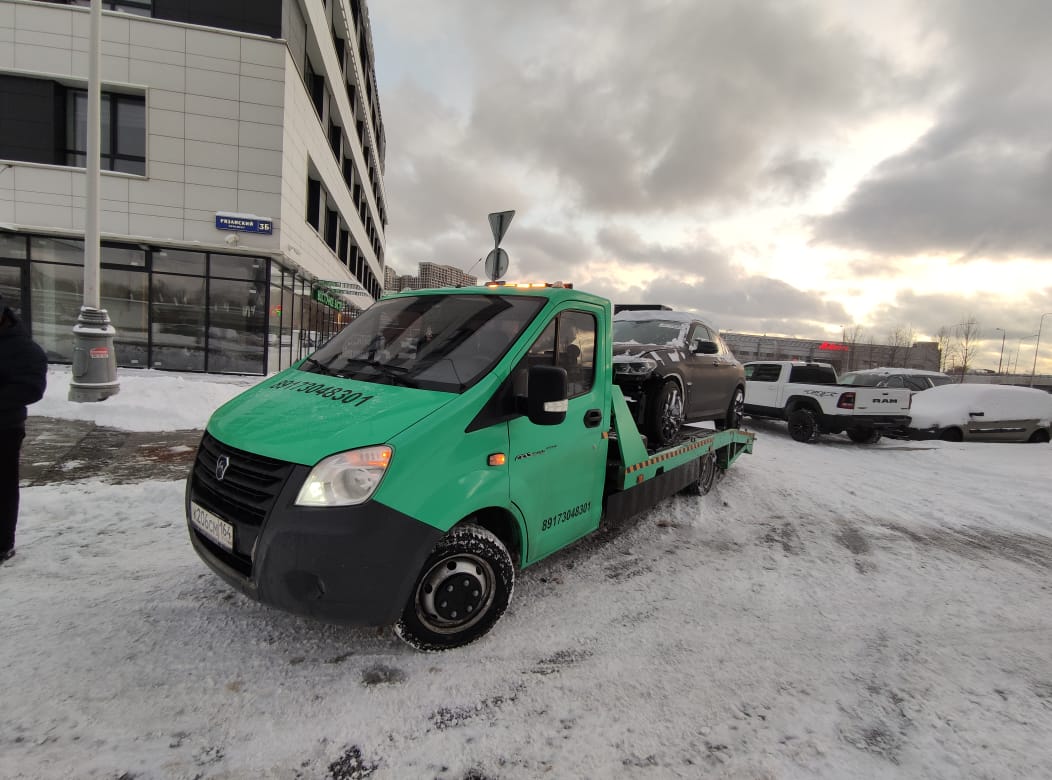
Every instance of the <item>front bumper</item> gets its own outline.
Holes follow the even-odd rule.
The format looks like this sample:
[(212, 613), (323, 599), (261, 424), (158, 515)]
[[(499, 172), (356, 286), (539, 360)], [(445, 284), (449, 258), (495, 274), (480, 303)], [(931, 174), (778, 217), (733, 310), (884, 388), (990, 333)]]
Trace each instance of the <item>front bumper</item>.
[[(295, 506), (295, 498), (310, 468), (294, 464), (263, 510), (261, 519), (242, 516), (218, 494), (223, 485), (207, 478), (207, 454), (200, 454), (186, 486), (186, 512), (189, 519), (191, 500), (234, 526), (234, 547), (229, 552), (204, 535), (187, 520), (189, 536), (196, 552), (222, 579), (254, 600), (294, 613), (310, 616), (331, 622), (356, 625), (388, 625), (398, 620), (426, 559), (443, 532), (375, 501), (352, 507), (324, 508)], [(238, 452), (227, 449), (233, 462)]]

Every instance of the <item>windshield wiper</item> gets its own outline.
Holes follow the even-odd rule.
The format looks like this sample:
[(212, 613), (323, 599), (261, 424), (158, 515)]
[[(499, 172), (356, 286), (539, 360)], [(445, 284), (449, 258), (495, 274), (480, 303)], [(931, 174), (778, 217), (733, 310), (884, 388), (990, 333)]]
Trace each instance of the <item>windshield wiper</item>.
[[(417, 387), (416, 383), (409, 380), (407, 376), (413, 369), (405, 366), (386, 364), (374, 359), (371, 360), (362, 358), (347, 358), (345, 364), (348, 365), (354, 363), (371, 368), (381, 375), (391, 380), (393, 384), (399, 384), (408, 387)], [(339, 373), (338, 376), (346, 376), (346, 373)]]
[(334, 376), (336, 375), (328, 366), (313, 358), (308, 358), (304, 361), (304, 365), (309, 364), (316, 367), (317, 371), (312, 371), (312, 373), (319, 373), (330, 376)]

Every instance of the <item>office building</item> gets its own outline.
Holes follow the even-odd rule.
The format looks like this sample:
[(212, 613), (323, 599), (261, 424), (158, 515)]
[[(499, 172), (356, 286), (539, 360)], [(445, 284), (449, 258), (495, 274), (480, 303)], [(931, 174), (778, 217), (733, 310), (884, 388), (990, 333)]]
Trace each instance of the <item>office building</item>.
[[(365, 0), (209, 0), (105, 0), (102, 22), (101, 301), (116, 329), (117, 365), (176, 370), (262, 374), (284, 368), (383, 292), (386, 209), (383, 181), (385, 137), (377, 93), (371, 32)], [(70, 361), (73, 329), (82, 300), (89, 12), (88, 1), (0, 0), (0, 273), (0, 290), (21, 314), (54, 363)]]

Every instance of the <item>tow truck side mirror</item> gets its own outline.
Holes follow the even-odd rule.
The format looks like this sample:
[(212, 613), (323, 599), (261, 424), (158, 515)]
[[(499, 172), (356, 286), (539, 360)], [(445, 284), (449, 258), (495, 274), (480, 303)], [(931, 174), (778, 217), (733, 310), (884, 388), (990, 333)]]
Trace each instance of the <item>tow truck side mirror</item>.
[(564, 421), (568, 407), (567, 373), (564, 368), (547, 365), (536, 365), (529, 368), (527, 392), (527, 414), (531, 422), (538, 425), (557, 425)]

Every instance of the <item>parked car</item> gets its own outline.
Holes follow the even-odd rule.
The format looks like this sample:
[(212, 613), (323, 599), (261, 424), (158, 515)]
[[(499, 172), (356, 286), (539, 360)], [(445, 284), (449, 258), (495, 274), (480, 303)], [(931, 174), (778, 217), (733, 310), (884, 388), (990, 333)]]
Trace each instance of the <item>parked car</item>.
[(966, 441), (1029, 442), (1034, 443), (1049, 442), (1052, 429), (1052, 394), (1030, 388), (1004, 385), (970, 384), (949, 384), (916, 394), (913, 399), (909, 432), (911, 438), (927, 439), (934, 438), (955, 442)]
[(955, 379), (943, 373), (918, 369), (892, 368), (883, 367), (879, 368), (851, 371), (843, 374), (838, 378), (841, 384), (871, 387), (905, 388), (915, 391), (923, 391), (938, 386), (954, 383)]
[(621, 389), (640, 429), (652, 445), (665, 446), (677, 439), (684, 423), (715, 421), (719, 429), (739, 427), (743, 412), (745, 389), (744, 368), (724, 342), (716, 329), (688, 313), (654, 309), (622, 311), (615, 315), (613, 325), (613, 361), (615, 382)]

